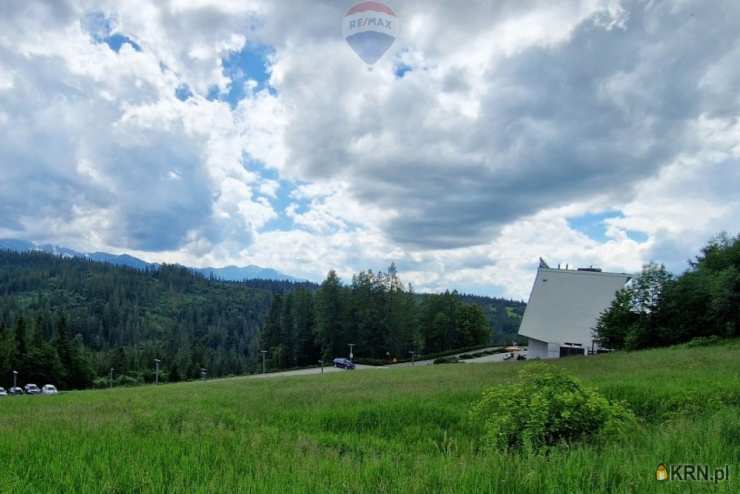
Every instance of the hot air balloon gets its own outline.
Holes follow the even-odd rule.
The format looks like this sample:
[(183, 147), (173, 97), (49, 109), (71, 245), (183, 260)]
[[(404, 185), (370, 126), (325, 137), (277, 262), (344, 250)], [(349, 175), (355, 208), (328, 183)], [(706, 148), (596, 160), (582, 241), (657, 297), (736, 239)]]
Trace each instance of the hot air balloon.
[(378, 61), (393, 44), (399, 32), (398, 17), (392, 9), (383, 3), (374, 1), (366, 1), (357, 4), (348, 10), (343, 20), (343, 35), (348, 44), (354, 51), (370, 68)]

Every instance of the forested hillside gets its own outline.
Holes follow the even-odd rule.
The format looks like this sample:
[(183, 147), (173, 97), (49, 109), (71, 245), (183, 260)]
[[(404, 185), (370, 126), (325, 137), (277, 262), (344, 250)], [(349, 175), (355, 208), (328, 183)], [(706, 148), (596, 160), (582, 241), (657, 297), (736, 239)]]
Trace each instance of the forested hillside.
[(0, 252), (0, 370), (4, 386), (11, 368), (18, 369), (24, 382), (54, 383), (66, 387), (88, 387), (96, 376), (108, 376), (110, 368), (125, 381), (147, 381), (152, 379), (154, 357), (162, 359), (163, 379), (176, 380), (197, 377), (204, 366), (212, 376), (244, 373), (250, 369), (250, 347), (270, 305), (271, 292), (239, 284), (227, 284), (208, 280), (182, 267), (162, 266), (157, 271), (145, 272), (80, 259), (64, 259), (45, 254)]

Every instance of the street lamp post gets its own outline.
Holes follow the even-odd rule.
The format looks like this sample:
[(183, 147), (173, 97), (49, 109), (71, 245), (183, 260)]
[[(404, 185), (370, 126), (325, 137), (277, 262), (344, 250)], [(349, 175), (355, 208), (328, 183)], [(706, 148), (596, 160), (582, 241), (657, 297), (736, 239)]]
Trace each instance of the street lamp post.
[(16, 388), (17, 386), (17, 379), (18, 371), (14, 370), (12, 371), (13, 375), (13, 387)]
[(412, 360), (412, 366), (415, 366), (415, 359), (416, 353), (417, 352), (413, 351), (408, 352), (411, 354)]
[(324, 375), (324, 360), (320, 360), (318, 361), (321, 366), (321, 375)]
[(348, 344), (350, 350), (349, 353), (349, 360), (352, 361), (354, 356), (353, 351), (354, 346), (357, 346), (354, 344)]
[(155, 365), (155, 384), (158, 385), (159, 383), (159, 372), (161, 359), (154, 359)]
[(266, 372), (266, 357), (267, 351), (265, 350), (261, 350), (262, 358), (262, 374), (265, 374)]

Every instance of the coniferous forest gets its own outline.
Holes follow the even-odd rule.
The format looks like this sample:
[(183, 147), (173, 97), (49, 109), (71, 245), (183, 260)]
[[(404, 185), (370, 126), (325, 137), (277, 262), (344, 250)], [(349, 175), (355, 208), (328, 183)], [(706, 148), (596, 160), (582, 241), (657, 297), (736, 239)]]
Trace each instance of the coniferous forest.
[(259, 339), (260, 347), (267, 351), (273, 368), (284, 368), (314, 365), (318, 360), (349, 355), (349, 344), (353, 345), (355, 355), (365, 361), (390, 362), (407, 358), (412, 351), (418, 354), (430, 354), (487, 344), (491, 341), (491, 325), (480, 305), (465, 303), (460, 295), (454, 292), (417, 296), (411, 286), (404, 286), (398, 276), (395, 266), (391, 265), (387, 272), (362, 272), (354, 276), (350, 284), (344, 285), (333, 270), (315, 292), (303, 289), (276, 295)]
[(128, 385), (154, 381), (154, 359), (161, 359), (160, 381), (176, 381), (199, 378), (205, 368), (209, 377), (245, 374), (261, 368), (260, 350), (266, 350), (270, 369), (317, 364), (318, 359), (347, 355), (347, 343), (355, 343), (358, 358), (384, 360), (408, 357), (410, 351), (426, 354), (489, 343), (495, 334), (510, 339), (524, 310), (524, 303), (483, 297), (468, 297), (449, 292), (437, 295), (416, 294), (401, 282), (393, 266), (385, 273), (358, 273), (347, 286), (332, 272), (322, 284), (258, 280), (236, 283), (206, 278), (182, 266), (164, 265), (157, 270), (143, 271), (76, 258), (63, 258), (41, 253), (0, 252), (0, 387), (12, 384), (11, 370), (19, 372), (19, 383), (55, 384), (64, 389), (108, 386), (112, 368), (115, 385)]

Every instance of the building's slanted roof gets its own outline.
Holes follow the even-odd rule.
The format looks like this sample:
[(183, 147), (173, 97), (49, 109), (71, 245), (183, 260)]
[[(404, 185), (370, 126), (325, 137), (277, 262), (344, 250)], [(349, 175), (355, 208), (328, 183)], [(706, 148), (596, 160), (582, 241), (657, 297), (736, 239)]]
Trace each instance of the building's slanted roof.
[(553, 269), (541, 267), (538, 271), (519, 331), (520, 335), (546, 342), (569, 343), (581, 344), (589, 348), (593, 339), (592, 333), (599, 316), (611, 303), (617, 291), (625, 286), (631, 277), (627, 274)]

